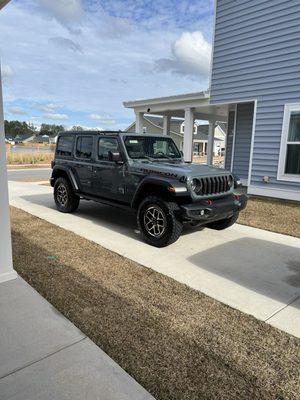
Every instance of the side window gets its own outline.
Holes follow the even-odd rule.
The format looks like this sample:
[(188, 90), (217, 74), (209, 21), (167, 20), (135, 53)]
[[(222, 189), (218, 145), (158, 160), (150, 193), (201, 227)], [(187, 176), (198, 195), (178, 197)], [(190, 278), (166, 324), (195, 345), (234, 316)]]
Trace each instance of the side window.
[(118, 152), (119, 150), (118, 140), (115, 138), (110, 138), (104, 137), (99, 139), (98, 148), (98, 159), (101, 160), (108, 161), (108, 155), (109, 151), (114, 152)]
[(59, 137), (56, 150), (56, 154), (62, 156), (71, 156), (72, 154), (74, 140), (74, 136), (61, 136), (63, 137)]
[(76, 157), (80, 158), (89, 159), (90, 159), (92, 155), (93, 141), (93, 137), (91, 136), (80, 136), (77, 138), (76, 147)]
[(298, 104), (287, 104), (285, 107), (283, 124), (282, 133), (281, 145), (277, 178), (280, 180), (283, 180), (295, 182), (300, 182), (300, 103)]

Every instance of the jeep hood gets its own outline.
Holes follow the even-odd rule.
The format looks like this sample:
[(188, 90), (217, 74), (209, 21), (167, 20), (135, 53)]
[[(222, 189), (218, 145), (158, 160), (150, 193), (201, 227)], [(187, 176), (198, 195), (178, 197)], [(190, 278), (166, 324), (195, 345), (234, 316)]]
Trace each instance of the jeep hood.
[(156, 174), (170, 176), (174, 178), (180, 179), (182, 177), (189, 177), (214, 176), (218, 176), (227, 175), (231, 172), (220, 168), (219, 168), (201, 164), (180, 162), (171, 162), (167, 161), (157, 162), (141, 162), (139, 161), (134, 163), (134, 167), (140, 169), (144, 172), (151, 174), (151, 173)]

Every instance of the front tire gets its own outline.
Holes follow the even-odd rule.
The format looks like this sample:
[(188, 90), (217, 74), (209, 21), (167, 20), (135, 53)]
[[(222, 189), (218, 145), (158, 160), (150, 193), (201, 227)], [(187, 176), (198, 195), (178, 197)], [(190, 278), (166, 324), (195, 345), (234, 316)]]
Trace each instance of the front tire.
[(165, 247), (177, 241), (181, 234), (182, 230), (182, 224), (175, 215), (178, 210), (178, 207), (176, 203), (164, 201), (162, 198), (154, 196), (149, 196), (142, 201), (138, 209), (137, 217), (137, 221), (139, 229), (145, 242), (153, 246), (160, 248)]
[(71, 213), (77, 210), (80, 202), (80, 198), (75, 194), (69, 180), (63, 177), (59, 177), (55, 182), (54, 187), (54, 198), (57, 209), (61, 212), (66, 213)]
[(235, 213), (234, 215), (229, 218), (213, 222), (206, 225), (208, 228), (216, 230), (223, 230), (233, 225), (237, 220), (239, 216), (239, 213)]

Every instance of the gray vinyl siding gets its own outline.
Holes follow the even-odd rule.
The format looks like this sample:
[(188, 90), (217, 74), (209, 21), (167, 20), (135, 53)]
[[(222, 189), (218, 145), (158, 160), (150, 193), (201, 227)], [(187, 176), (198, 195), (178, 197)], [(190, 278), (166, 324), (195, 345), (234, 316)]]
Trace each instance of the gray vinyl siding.
[(232, 169), (234, 173), (244, 180), (248, 179), (249, 166), (252, 131), (254, 103), (247, 103), (243, 104), (238, 104), (237, 107), (236, 130), (234, 145), (234, 152), (233, 167)]
[(233, 143), (234, 126), (235, 122), (235, 111), (230, 111), (228, 117), (227, 139), (226, 145), (225, 168), (225, 169), (230, 170), (231, 170), (232, 149)]
[[(300, 190), (300, 184), (295, 182), (277, 181), (277, 175), (284, 108), (286, 103), (300, 103), (300, 0), (217, 0), (213, 62), (211, 82), (211, 103), (232, 103), (244, 101), (257, 100), (255, 131), (253, 150), (251, 185), (266, 187), (262, 180), (263, 176), (269, 176), (270, 180), (268, 187), (291, 190)], [(244, 146), (249, 146), (249, 140)], [(234, 163), (240, 163), (237, 158)]]

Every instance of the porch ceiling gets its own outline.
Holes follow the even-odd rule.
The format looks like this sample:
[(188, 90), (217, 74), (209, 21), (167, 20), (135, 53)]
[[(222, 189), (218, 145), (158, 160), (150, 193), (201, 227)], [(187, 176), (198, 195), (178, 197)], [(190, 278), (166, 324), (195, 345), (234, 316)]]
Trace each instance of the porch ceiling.
[(228, 111), (228, 104), (222, 105), (211, 105), (209, 102), (209, 96), (208, 92), (200, 92), (196, 93), (193, 93), (175, 96), (164, 97), (132, 101), (125, 102), (123, 103), (126, 108), (132, 108), (136, 112), (149, 113), (162, 116), (164, 115), (168, 115), (179, 118), (184, 118), (186, 108), (187, 109), (193, 109), (194, 113), (195, 119), (209, 120), (214, 119), (220, 121), (226, 122)]

